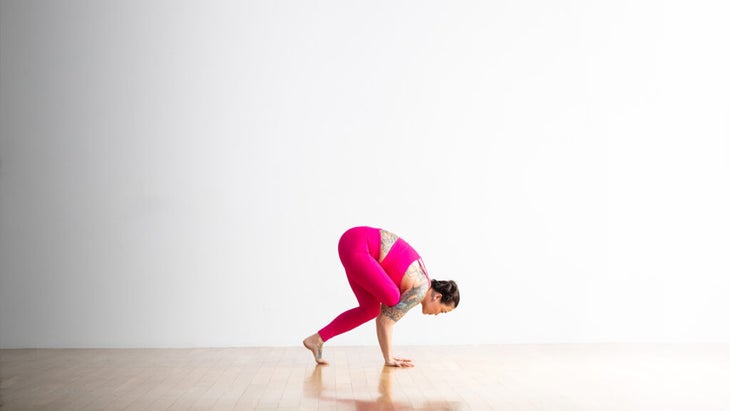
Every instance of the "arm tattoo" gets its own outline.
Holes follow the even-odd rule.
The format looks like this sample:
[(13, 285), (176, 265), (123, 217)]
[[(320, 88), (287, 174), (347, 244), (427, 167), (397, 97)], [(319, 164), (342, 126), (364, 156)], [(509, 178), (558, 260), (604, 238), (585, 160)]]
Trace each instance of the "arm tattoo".
[(413, 275), (420, 274), (422, 277), (414, 285), (414, 286), (402, 294), (399, 303), (392, 307), (381, 304), (381, 313), (395, 322), (402, 318), (409, 310), (421, 302), (429, 288), (428, 282), (423, 274), (415, 270), (412, 273), (410, 269), (405, 275)]
[(380, 253), (380, 257), (379, 261), (382, 262), (387, 255), (394, 244), (397, 240), (398, 236), (386, 230), (381, 229), (380, 233), (381, 241)]

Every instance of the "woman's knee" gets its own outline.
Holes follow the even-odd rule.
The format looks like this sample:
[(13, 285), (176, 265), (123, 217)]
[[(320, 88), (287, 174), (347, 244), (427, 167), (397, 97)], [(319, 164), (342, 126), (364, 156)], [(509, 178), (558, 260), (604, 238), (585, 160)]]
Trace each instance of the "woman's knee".
[(398, 289), (397, 288), (393, 288), (386, 291), (383, 296), (383, 300), (382, 303), (390, 307), (394, 306), (399, 303), (400, 299), (400, 293)]

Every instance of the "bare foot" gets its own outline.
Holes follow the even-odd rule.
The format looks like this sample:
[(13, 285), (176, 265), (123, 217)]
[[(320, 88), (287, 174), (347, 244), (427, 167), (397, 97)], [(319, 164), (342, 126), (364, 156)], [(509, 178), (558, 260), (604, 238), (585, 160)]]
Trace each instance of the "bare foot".
[(303, 340), (303, 345), (313, 353), (315, 360), (317, 364), (327, 364), (329, 363), (322, 358), (322, 353), (323, 341), (319, 334), (316, 333)]

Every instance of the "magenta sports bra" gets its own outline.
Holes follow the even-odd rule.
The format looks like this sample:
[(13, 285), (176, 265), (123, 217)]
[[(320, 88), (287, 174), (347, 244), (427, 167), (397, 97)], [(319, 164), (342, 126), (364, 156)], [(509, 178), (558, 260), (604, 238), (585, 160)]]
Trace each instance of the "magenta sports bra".
[(414, 261), (418, 260), (422, 270), (426, 276), (430, 280), (420, 256), (407, 242), (400, 238), (398, 238), (389, 251), (385, 258), (380, 264), (392, 280), (399, 285), (407, 269)]

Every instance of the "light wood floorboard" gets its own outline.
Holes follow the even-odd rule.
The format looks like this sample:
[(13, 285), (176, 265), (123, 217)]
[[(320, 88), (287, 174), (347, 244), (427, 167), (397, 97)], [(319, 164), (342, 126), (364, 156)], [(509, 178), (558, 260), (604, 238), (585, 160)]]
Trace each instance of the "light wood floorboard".
[(378, 347), (325, 347), (325, 357), (332, 363), (328, 366), (315, 366), (311, 354), (302, 347), (213, 348), (207, 349), (0, 349), (0, 409), (5, 410), (126, 410), (410, 410), (730, 410), (730, 344), (683, 345), (617, 344), (557, 344), (553, 345), (498, 345), (431, 347), (399, 347), (399, 354), (413, 359), (417, 367), (405, 369), (383, 367)]

